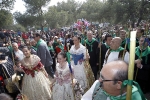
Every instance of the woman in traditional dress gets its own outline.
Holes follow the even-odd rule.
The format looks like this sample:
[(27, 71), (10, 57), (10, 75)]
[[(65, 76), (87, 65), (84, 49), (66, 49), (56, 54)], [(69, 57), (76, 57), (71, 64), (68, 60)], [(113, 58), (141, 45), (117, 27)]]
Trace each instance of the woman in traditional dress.
[(86, 76), (85, 68), (84, 64), (86, 59), (89, 59), (89, 55), (87, 54), (85, 46), (84, 46), (80, 43), (81, 39), (80, 37), (76, 36), (74, 36), (73, 39), (74, 44), (71, 48), (70, 50), (71, 58), (71, 65), (73, 66), (74, 70), (74, 75), (75, 77), (78, 81), (83, 89), (86, 90), (88, 87), (89, 89), (88, 84), (88, 80)]
[(67, 56), (65, 52), (60, 52), (57, 57), (58, 58), (58, 62), (56, 66), (55, 79), (52, 89), (52, 100), (81, 100), (81, 95), (82, 89), (77, 86), (79, 88), (75, 90), (74, 87), (75, 85), (72, 84), (73, 76), (73, 70), (70, 65), (70, 68), (69, 65), (67, 61)]
[(74, 100), (73, 90), (71, 82), (71, 74), (67, 60), (66, 55), (64, 52), (60, 52), (57, 56), (58, 60), (58, 62), (56, 66), (56, 70), (55, 74), (56, 78), (55, 76), (55, 81), (53, 85), (52, 94), (53, 92), (52, 96), (52, 100)]
[(26, 95), (27, 96), (29, 100), (51, 100), (51, 93), (50, 86), (50, 82), (48, 78), (48, 75), (44, 68), (44, 67), (40, 61), (40, 58), (39, 57), (35, 55), (31, 55), (30, 50), (29, 51), (28, 47), (24, 47), (23, 50), (23, 54), (24, 52), (25, 57), (21, 62), (21, 67), (25, 73), (22, 84), (22, 93)]

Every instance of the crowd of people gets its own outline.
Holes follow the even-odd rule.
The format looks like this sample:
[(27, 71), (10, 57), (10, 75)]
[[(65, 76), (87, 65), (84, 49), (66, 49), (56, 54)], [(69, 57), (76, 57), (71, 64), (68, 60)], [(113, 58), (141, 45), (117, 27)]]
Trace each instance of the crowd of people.
[[(106, 28), (102, 29), (99, 31), (93, 28), (89, 30), (84, 29), (79, 31), (78, 29), (63, 31), (64, 30), (58, 31), (43, 32), (37, 33), (38, 32), (29, 33), (16, 33), (12, 31), (0, 30), (0, 67), (0, 83), (1, 81), (0, 93), (4, 93), (9, 95), (17, 100), (24, 100), (20, 98), (24, 98), (26, 100), (125, 100), (127, 91), (126, 86), (128, 83), (128, 75), (130, 48), (129, 32), (123, 27), (120, 27), (112, 32)], [(143, 94), (150, 92), (150, 61), (150, 54), (149, 41), (148, 34), (146, 29), (138, 28), (134, 28), (137, 32), (136, 37), (135, 60), (134, 73), (134, 77), (132, 93), (132, 100), (146, 100)], [(127, 84), (125, 85), (125, 81)]]

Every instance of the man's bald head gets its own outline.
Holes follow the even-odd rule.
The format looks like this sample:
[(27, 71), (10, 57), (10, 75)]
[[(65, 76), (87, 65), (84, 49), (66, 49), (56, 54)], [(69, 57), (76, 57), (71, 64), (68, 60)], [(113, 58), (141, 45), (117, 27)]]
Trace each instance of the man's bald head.
[(128, 72), (128, 64), (126, 62), (119, 60), (115, 61), (113, 61), (109, 63), (108, 63), (105, 65), (104, 66), (102, 70), (107, 71), (109, 74), (110, 72), (112, 76), (113, 75), (114, 80), (118, 80), (122, 81), (127, 80), (128, 76), (127, 78)]
[(121, 44), (122, 40), (120, 37), (115, 37), (114, 40), (119, 44)]
[(120, 37), (117, 37), (113, 38), (110, 44), (110, 48), (113, 50), (115, 50), (119, 48), (121, 44), (122, 40)]
[[(128, 79), (128, 64), (123, 61), (122, 61), (116, 60), (118, 61), (113, 61), (106, 64), (105, 64), (100, 73), (100, 78), (99, 80), (102, 84), (103, 89), (109, 94), (114, 96), (118, 96), (120, 93), (121, 88), (122, 84), (123, 81)], [(104, 81), (106, 80), (111, 80), (109, 81)]]

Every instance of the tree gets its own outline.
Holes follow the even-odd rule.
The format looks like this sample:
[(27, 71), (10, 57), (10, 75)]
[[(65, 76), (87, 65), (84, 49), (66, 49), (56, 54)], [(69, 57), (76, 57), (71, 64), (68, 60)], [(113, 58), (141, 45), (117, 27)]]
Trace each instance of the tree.
[(19, 12), (16, 12), (13, 14), (17, 22), (18, 23), (25, 27), (29, 26), (33, 26), (36, 22), (36, 19), (38, 19), (34, 16), (28, 15), (30, 14), (26, 13), (23, 14)]
[(22, 0), (26, 3), (27, 11), (27, 12), (23, 14), (17, 13), (14, 14), (17, 22), (24, 26), (24, 27), (36, 25), (35, 27), (40, 25), (42, 30), (45, 24), (52, 28), (68, 26), (69, 25), (71, 25), (79, 19), (86, 19), (91, 22), (108, 22), (112, 24), (126, 24), (130, 21), (132, 24), (133, 27), (136, 22), (138, 26), (142, 20), (146, 20), (150, 18), (150, 0), (102, 0), (86, 0), (86, 2), (80, 3), (82, 2), (77, 2), (74, 0), (68, 0), (65, 2), (59, 2), (58, 1), (57, 6), (53, 6), (49, 7), (48, 12), (44, 11), (43, 8), (43, 7), (47, 6), (50, 1), (51, 0)]
[(115, 11), (111, 11), (115, 14), (115, 23), (122, 23), (124, 24), (126, 22), (131, 21), (132, 27), (134, 27), (134, 24), (136, 21), (138, 26), (142, 19), (143, 20), (147, 19), (147, 17), (145, 17), (149, 14), (150, 14), (149, 10), (150, 6), (150, 4), (149, 0), (108, 0), (109, 6), (112, 6), (112, 9), (109, 10), (113, 10)]
[(50, 28), (54, 28), (58, 27), (58, 13), (56, 7), (57, 6), (52, 6), (51, 8), (50, 6), (48, 12), (44, 15), (45, 17), (45, 19), (47, 23)]
[(6, 27), (13, 24), (13, 17), (11, 13), (9, 11), (5, 10), (0, 10), (0, 27), (3, 28), (8, 28)]
[(67, 0), (67, 2), (61, 2), (57, 3), (57, 11), (59, 12), (63, 11), (67, 12), (69, 17), (67, 23), (68, 24), (72, 24), (69, 22), (73, 22), (72, 23), (77, 20), (77, 16), (80, 12), (79, 11), (80, 6), (81, 8), (81, 3), (79, 2), (74, 1), (76, 0)]
[(100, 21), (99, 16), (99, 11), (101, 10), (102, 2), (98, 0), (87, 0), (87, 2), (84, 2), (80, 8), (78, 9), (82, 12), (79, 12), (83, 14), (84, 12), (85, 16), (84, 14), (85, 17), (82, 17), (90, 21)]
[(12, 10), (13, 9), (15, 0), (1, 0), (0, 3), (0, 10), (4, 9), (7, 10)]
[(23, 25), (18, 24), (14, 24), (8, 27), (8, 29), (14, 30), (16, 33), (18, 31), (25, 32), (25, 27), (21, 26)]
[(42, 8), (48, 5), (50, 1), (51, 0), (22, 0), (26, 3), (27, 13), (28, 13), (32, 16), (34, 16), (38, 19), (36, 20), (39, 25), (41, 26), (41, 30), (43, 30), (44, 25), (45, 25), (43, 13), (43, 9)]

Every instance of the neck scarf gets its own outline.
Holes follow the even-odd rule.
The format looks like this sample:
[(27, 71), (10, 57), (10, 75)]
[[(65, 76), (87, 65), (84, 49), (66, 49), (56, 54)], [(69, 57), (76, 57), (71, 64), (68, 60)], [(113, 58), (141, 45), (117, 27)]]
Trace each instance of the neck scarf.
[(125, 44), (126, 44), (126, 39), (124, 39), (121, 44), (121, 46)]
[(43, 42), (45, 42), (41, 39), (37, 42), (36, 47), (37, 49), (39, 45)]
[[(135, 54), (139, 57), (137, 58), (142, 59), (142, 57), (146, 57), (145, 62), (145, 64), (147, 64), (148, 58), (148, 54), (150, 54), (150, 48), (148, 46), (144, 51), (144, 52), (141, 51), (140, 53), (140, 47), (138, 46), (135, 51)], [(141, 55), (141, 53), (142, 53), (142, 54)]]
[(64, 50), (63, 44), (62, 46), (61, 44), (57, 46), (62, 50)]
[(119, 52), (125, 49), (121, 47), (120, 47), (116, 50), (112, 50), (109, 52)]
[(34, 46), (30, 46), (36, 51), (37, 51), (37, 48)]
[(89, 52), (92, 52), (94, 50), (92, 49), (93, 45), (92, 45), (95, 41), (95, 39), (93, 37), (91, 42), (88, 41), (88, 39), (86, 39), (86, 43), (91, 47), (91, 51)]
[(108, 48), (110, 47), (106, 44), (108, 43), (104, 43), (107, 49)]
[[(92, 100), (99, 100), (99, 98), (102, 98), (102, 100), (106, 100), (109, 96), (110, 100), (126, 100), (126, 93), (122, 93), (122, 89), (126, 87), (128, 86), (126, 85), (131, 85), (132, 87), (132, 100), (137, 100), (137, 98), (142, 98), (138, 100), (146, 100), (143, 94), (143, 92), (142, 92), (140, 87), (137, 82), (128, 80), (124, 80), (126, 81), (123, 81), (120, 94), (119, 96), (113, 96), (109, 94), (104, 90), (100, 87), (101, 82), (100, 84), (100, 82), (96, 84), (98, 85), (95, 86), (95, 89), (93, 93), (93, 96), (95, 93), (94, 99)], [(133, 84), (134, 82), (134, 86)]]
[(54, 52), (54, 50), (53, 46), (48, 46), (48, 49), (53, 52)]

